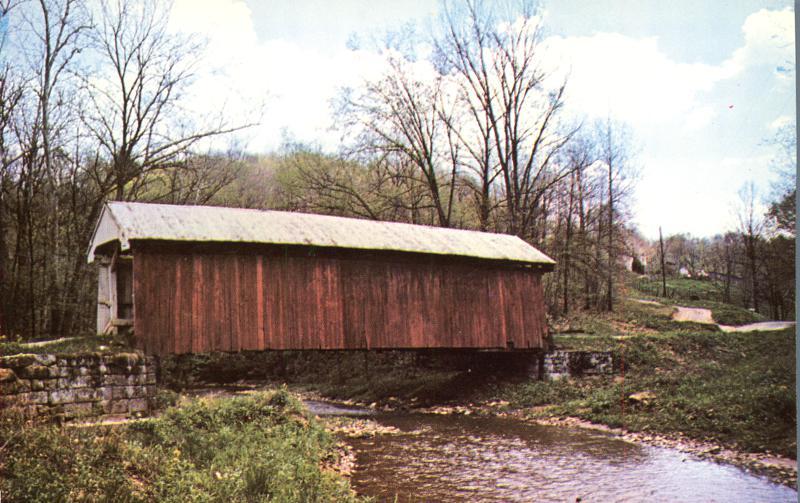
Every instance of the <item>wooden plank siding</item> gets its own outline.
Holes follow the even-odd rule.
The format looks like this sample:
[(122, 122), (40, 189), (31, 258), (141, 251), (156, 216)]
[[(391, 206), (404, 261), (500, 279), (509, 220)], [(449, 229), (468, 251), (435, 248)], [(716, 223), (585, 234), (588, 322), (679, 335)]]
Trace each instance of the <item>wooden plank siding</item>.
[(250, 350), (295, 349), (541, 348), (546, 332), (541, 272), (525, 268), (480, 266), (444, 257), (397, 261), (391, 258), (346, 256), (270, 252), (218, 252), (134, 247), (134, 334), (137, 346), (148, 353), (157, 354)]

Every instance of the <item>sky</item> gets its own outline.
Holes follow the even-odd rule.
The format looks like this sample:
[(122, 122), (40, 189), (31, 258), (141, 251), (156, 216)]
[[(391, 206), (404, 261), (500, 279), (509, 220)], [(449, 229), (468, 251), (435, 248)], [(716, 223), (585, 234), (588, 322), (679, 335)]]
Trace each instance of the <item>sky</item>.
[[(554, 0), (542, 4), (545, 58), (568, 76), (566, 101), (568, 114), (587, 119), (611, 117), (628, 125), (632, 140), (632, 164), (638, 174), (632, 201), (632, 221), (647, 238), (656, 238), (661, 225), (666, 235), (685, 232), (700, 238), (734, 229), (738, 193), (746, 182), (753, 181), (765, 198), (775, 177), (776, 146), (771, 142), (780, 127), (795, 120), (795, 77), (794, 14), (791, 1)], [(342, 86), (354, 86), (379, 74), (380, 58), (370, 44), (388, 30), (396, 30), (411, 23), (423, 34), (438, 13), (439, 1), (345, 0), (244, 1), (240, 0), (176, 0), (169, 20), (174, 30), (200, 33), (208, 43), (187, 103), (196, 112), (213, 114), (222, 109), (235, 120), (260, 123), (238, 137), (250, 152), (273, 152), (288, 138), (335, 151), (341, 140), (335, 130), (330, 105)]]

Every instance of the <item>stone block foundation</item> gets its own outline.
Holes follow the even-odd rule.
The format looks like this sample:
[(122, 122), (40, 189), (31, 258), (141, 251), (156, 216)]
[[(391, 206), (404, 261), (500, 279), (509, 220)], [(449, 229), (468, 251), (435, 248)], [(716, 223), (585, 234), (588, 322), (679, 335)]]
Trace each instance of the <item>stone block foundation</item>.
[(0, 414), (19, 414), (27, 418), (47, 417), (68, 419), (113, 414), (147, 413), (151, 408), (151, 401), (156, 393), (157, 359), (137, 353), (104, 354), (97, 353), (45, 355), (25, 354), (0, 357)]
[(578, 377), (592, 375), (606, 375), (614, 373), (614, 367), (612, 353), (608, 352), (566, 351), (554, 351), (544, 354), (542, 375), (547, 379), (558, 379), (566, 377)]

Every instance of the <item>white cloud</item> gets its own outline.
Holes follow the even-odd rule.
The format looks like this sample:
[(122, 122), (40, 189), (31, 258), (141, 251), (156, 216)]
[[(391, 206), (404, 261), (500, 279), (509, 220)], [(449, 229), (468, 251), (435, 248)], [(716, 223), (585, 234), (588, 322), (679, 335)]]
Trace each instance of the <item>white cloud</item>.
[(763, 9), (748, 16), (743, 25), (742, 29), (745, 39), (745, 45), (735, 51), (732, 56), (723, 66), (729, 66), (737, 73), (750, 66), (763, 65), (772, 66), (777, 75), (783, 78), (793, 78), (795, 50), (794, 13), (790, 8), (779, 11), (772, 11)]
[(762, 193), (766, 194), (775, 175), (770, 169), (773, 153), (769, 148), (759, 146), (758, 134), (769, 135), (768, 124), (773, 132), (793, 119), (790, 115), (775, 114), (772, 121), (752, 123), (745, 116), (758, 117), (756, 109), (766, 105), (764, 100), (748, 96), (750, 108), (728, 109), (729, 101), (739, 89), (757, 81), (761, 91), (786, 93), (785, 80), (794, 81), (794, 19), (791, 10), (776, 11), (760, 10), (747, 17), (742, 26), (743, 43), (719, 64), (686, 63), (673, 59), (662, 49), (657, 38), (635, 38), (616, 33), (599, 33), (583, 37), (551, 37), (545, 40), (548, 63), (569, 75), (567, 107), (579, 115), (603, 117), (609, 114), (630, 124), (644, 147), (638, 160), (643, 169), (636, 189), (635, 220), (642, 232), (652, 237), (662, 224), (666, 232), (688, 232), (700, 236), (714, 234), (735, 227), (734, 209), (740, 187), (749, 180), (756, 180)]
[(575, 112), (601, 117), (609, 114), (635, 125), (650, 124), (686, 117), (688, 127), (697, 129), (709, 123), (715, 114), (712, 108), (699, 103), (703, 93), (709, 92), (721, 81), (739, 76), (750, 68), (761, 65), (770, 65), (780, 79), (794, 78), (794, 16), (790, 9), (779, 11), (761, 10), (748, 16), (743, 24), (744, 44), (719, 65), (680, 62), (670, 58), (659, 46), (659, 41), (656, 37), (637, 38), (615, 33), (597, 33), (591, 36), (577, 37), (550, 37), (543, 42), (548, 66), (568, 75), (568, 104)]
[(768, 126), (769, 129), (774, 132), (777, 131), (786, 126), (793, 123), (796, 119), (792, 116), (787, 115), (783, 115), (778, 117), (774, 120), (769, 123)]
[[(726, 157), (720, 160), (687, 158), (679, 160), (646, 157), (642, 160), (646, 169), (637, 185), (634, 219), (640, 231), (650, 238), (657, 237), (658, 225), (662, 226), (665, 234), (687, 232), (695, 236), (709, 236), (729, 230), (735, 230), (737, 206), (739, 202), (739, 191), (746, 182), (755, 180), (759, 194), (766, 195), (769, 191), (771, 177), (765, 176), (763, 167), (767, 166), (770, 158), (768, 153), (760, 153), (749, 157)], [(760, 201), (756, 203), (760, 212), (766, 211)]]
[[(208, 38), (213, 49), (219, 49), (225, 46), (238, 49), (255, 43), (257, 38), (252, 20), (252, 12), (245, 2), (238, 0), (177, 0), (173, 5), (170, 17), (170, 27), (175, 30), (190, 33), (200, 33)], [(236, 53), (232, 51), (226, 56), (235, 57)]]
[(703, 106), (690, 110), (685, 118), (685, 126), (688, 131), (695, 131), (700, 130), (709, 125), (715, 115), (715, 111), (713, 107), (709, 106)]
[[(546, 51), (555, 62), (560, 61), (569, 62), (568, 102), (574, 110), (594, 116), (604, 116), (610, 113), (620, 119), (636, 124), (663, 120), (688, 113), (695, 107), (695, 99), (699, 92), (710, 90), (714, 83), (729, 76), (729, 71), (723, 68), (702, 64), (690, 64), (673, 61), (658, 47), (658, 38), (634, 38), (612, 33), (600, 33), (589, 37), (551, 37), (545, 41)], [(707, 121), (710, 112), (707, 108), (701, 110)]]
[(328, 54), (281, 39), (260, 40), (255, 30), (250, 9), (241, 0), (179, 0), (173, 7), (170, 23), (173, 30), (201, 34), (207, 41), (207, 49), (192, 89), (190, 105), (197, 111), (215, 113), (222, 111), (235, 123), (260, 122), (258, 127), (250, 129), (245, 135), (249, 141), (248, 148), (258, 152), (278, 148), (285, 131), (301, 140), (321, 142), (323, 146), (334, 147), (337, 139), (329, 130), (331, 125), (330, 102), (340, 87), (357, 84), (363, 76), (373, 74), (381, 59), (376, 54), (366, 51), (351, 51), (343, 47)]

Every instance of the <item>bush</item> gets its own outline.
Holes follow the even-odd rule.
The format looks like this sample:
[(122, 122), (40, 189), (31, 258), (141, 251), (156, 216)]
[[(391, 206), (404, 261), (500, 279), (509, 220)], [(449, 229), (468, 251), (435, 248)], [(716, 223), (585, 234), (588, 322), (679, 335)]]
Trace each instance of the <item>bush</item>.
[(310, 502), (355, 500), (346, 481), (319, 468), (323, 458), (333, 454), (333, 440), (321, 427), (305, 416), (301, 404), (283, 389), (274, 393), (212, 401), (196, 400), (184, 406), (170, 409), (161, 417), (118, 427), (79, 428), (44, 425), (23, 428), (21, 424), (6, 424), (0, 431), (0, 445), (6, 444), (1, 454), (0, 488), (6, 501), (110, 501), (133, 502), (234, 501), (285, 501)]

